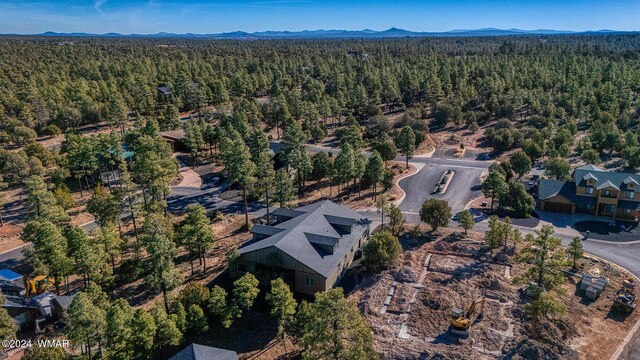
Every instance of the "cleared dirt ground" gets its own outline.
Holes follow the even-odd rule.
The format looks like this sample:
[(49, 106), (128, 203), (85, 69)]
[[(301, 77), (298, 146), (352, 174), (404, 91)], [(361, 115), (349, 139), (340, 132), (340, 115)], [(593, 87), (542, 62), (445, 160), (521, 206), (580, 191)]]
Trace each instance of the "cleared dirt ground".
[[(435, 241), (427, 243), (422, 239), (403, 238), (404, 260), (400, 266), (364, 281), (351, 295), (359, 304), (372, 328), (377, 351), (383, 354), (383, 358), (436, 359), (608, 359), (639, 318), (638, 312), (624, 319), (610, 309), (615, 292), (628, 275), (615, 266), (585, 258), (582, 264), (586, 270), (598, 271), (611, 280), (606, 290), (595, 302), (584, 301), (582, 292), (576, 290), (580, 277), (568, 275), (561, 298), (567, 307), (567, 313), (556, 320), (547, 322), (541, 326), (540, 337), (531, 336), (530, 326), (525, 313), (525, 300), (518, 292), (519, 285), (513, 284), (512, 277), (524, 272), (525, 265), (510, 262), (510, 253), (493, 256), (482, 249), (482, 234), (472, 234), (466, 239), (451, 230), (441, 230), (442, 235)], [(448, 333), (450, 311), (455, 307), (465, 309), (473, 299), (484, 295), (486, 299), (483, 318), (472, 325), (469, 338), (461, 341), (455, 336)]]

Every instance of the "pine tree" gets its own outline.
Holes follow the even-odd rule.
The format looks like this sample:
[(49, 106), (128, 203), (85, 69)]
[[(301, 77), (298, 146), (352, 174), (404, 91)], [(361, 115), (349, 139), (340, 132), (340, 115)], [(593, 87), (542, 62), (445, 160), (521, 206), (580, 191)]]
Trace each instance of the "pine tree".
[(226, 328), (230, 327), (233, 321), (233, 318), (236, 317), (238, 312), (236, 307), (232, 304), (228, 304), (227, 297), (227, 293), (222, 287), (215, 285), (211, 292), (209, 301), (208, 308), (212, 315), (216, 316), (220, 321), (221, 325)]
[(427, 199), (423, 204), (421, 208), (419, 213), (421, 221), (422, 221), (428, 224), (432, 227), (433, 232), (436, 232), (439, 227), (448, 226), (451, 216), (451, 209), (448, 204), (447, 200), (431, 199)]
[(286, 330), (288, 326), (293, 320), (296, 310), (297, 303), (288, 285), (280, 278), (271, 281), (271, 291), (265, 296), (271, 307), (270, 315), (278, 319), (278, 335), (282, 337), (282, 341), (286, 343)]
[(4, 306), (6, 299), (1, 293), (0, 296), (0, 313), (0, 340), (10, 340), (15, 338), (15, 334), (18, 329), (17, 325), (16, 325)]
[(295, 198), (294, 193), (293, 184), (290, 176), (285, 169), (280, 169), (276, 171), (274, 182), (274, 189), (273, 200), (279, 203), (280, 207), (285, 207), (287, 202)]
[(566, 311), (566, 308), (562, 302), (555, 296), (553, 292), (543, 292), (540, 296), (531, 303), (527, 305), (525, 309), (527, 314), (532, 318), (532, 335), (537, 336), (539, 324), (542, 319), (551, 317), (562, 314)]
[(294, 121), (288, 127), (284, 138), (284, 142), (288, 147), (285, 153), (285, 158), (288, 165), (295, 170), (299, 193), (302, 194), (306, 179), (313, 169), (312, 163), (305, 146), (306, 136), (299, 123)]
[(133, 334), (131, 324), (134, 314), (134, 310), (125, 299), (119, 298), (113, 302), (106, 312), (106, 329), (105, 334), (107, 341), (107, 352), (110, 359), (123, 360), (129, 359), (133, 357), (131, 345)]
[(242, 188), (243, 194), (245, 218), (245, 226), (249, 225), (247, 198), (249, 189), (255, 182), (255, 173), (256, 169), (255, 165), (251, 160), (250, 150), (236, 131), (231, 131), (232, 137), (224, 138), (222, 143), (223, 153), (223, 160), (226, 170), (229, 175), (228, 181), (230, 185), (237, 184)]
[(61, 148), (66, 155), (67, 164), (72, 175), (77, 179), (82, 196), (82, 180), (83, 178), (88, 189), (90, 187), (88, 178), (94, 174), (98, 167), (98, 163), (92, 142), (90, 138), (81, 135), (67, 134)]
[(101, 226), (108, 223), (117, 224), (119, 220), (120, 212), (118, 201), (116, 197), (108, 192), (103, 186), (99, 185), (95, 187), (95, 188), (92, 196), (87, 203), (87, 211), (95, 218), (97, 223)]
[[(203, 272), (206, 272), (206, 252), (213, 244), (216, 238), (209, 224), (209, 219), (206, 210), (202, 205), (196, 204), (191, 204), (187, 206), (187, 216), (183, 222), (179, 231), (179, 241), (191, 252), (198, 255), (200, 262), (203, 266)], [(192, 272), (193, 274), (193, 263), (191, 259)]]
[(364, 260), (364, 264), (366, 268), (373, 272), (378, 272), (383, 269), (388, 268), (396, 264), (402, 252), (402, 247), (397, 237), (388, 231), (381, 231), (370, 238), (363, 248)]
[(208, 331), (207, 319), (202, 309), (199, 305), (194, 304), (189, 307), (187, 314), (187, 321), (188, 327), (192, 332), (197, 333), (202, 333)]
[(384, 163), (379, 153), (374, 150), (369, 158), (365, 171), (365, 176), (368, 181), (373, 185), (373, 190), (374, 202), (377, 198), (377, 185), (382, 179), (384, 172)]
[(59, 279), (70, 274), (73, 268), (73, 260), (67, 256), (68, 250), (67, 241), (57, 226), (50, 221), (45, 220), (41, 221), (32, 221), (28, 223), (23, 231), (22, 238), (25, 242), (31, 242), (34, 246), (34, 251), (33, 255), (37, 261), (46, 266), (49, 274), (53, 276), (55, 280), (56, 293), (59, 293)]
[(573, 264), (573, 268), (576, 269), (577, 267), (577, 261), (581, 259), (583, 257), (584, 253), (582, 242), (582, 240), (578, 237), (574, 237), (568, 247), (568, 254), (571, 256)]
[(512, 167), (516, 174), (518, 174), (518, 178), (520, 178), (531, 170), (531, 160), (524, 151), (519, 151), (512, 155), (509, 161)]
[(255, 300), (259, 292), (258, 286), (259, 282), (252, 273), (246, 273), (241, 277), (234, 281), (233, 296), (233, 300), (235, 305), (240, 309), (246, 312), (252, 307)]
[(503, 175), (497, 171), (490, 171), (488, 176), (482, 184), (482, 190), (484, 195), (491, 198), (491, 208), (493, 211), (495, 200), (499, 198), (508, 192), (508, 186)]
[(467, 235), (468, 231), (472, 229), (475, 224), (475, 221), (472, 214), (469, 210), (465, 210), (459, 214), (458, 220), (459, 226), (463, 228), (464, 230), (465, 235)]
[(352, 146), (349, 144), (345, 144), (341, 149), (340, 153), (336, 157), (335, 163), (336, 175), (339, 184), (347, 183), (353, 178), (356, 173), (354, 152)]
[(139, 230), (138, 232), (137, 217), (138, 206), (137, 197), (137, 192), (128, 169), (128, 164), (122, 157), (118, 165), (119, 181), (119, 187), (115, 191), (115, 196), (119, 202), (119, 206), (121, 213), (128, 209), (133, 225), (135, 238), (138, 240)]
[(92, 358), (91, 349), (97, 342), (101, 347), (101, 342), (105, 335), (107, 325), (106, 316), (106, 310), (93, 303), (87, 292), (81, 292), (75, 296), (68, 310), (69, 322), (66, 330), (69, 339), (77, 344), (84, 344), (88, 357)]
[(396, 145), (398, 149), (401, 153), (405, 155), (406, 161), (406, 168), (408, 168), (408, 160), (412, 157), (414, 152), (416, 148), (416, 141), (414, 132), (412, 128), (408, 126), (402, 127), (402, 129), (396, 140)]
[(31, 212), (33, 218), (53, 222), (57, 224), (61, 224), (69, 221), (70, 219), (65, 210), (58, 203), (55, 197), (48, 189), (41, 177), (37, 176), (30, 176), (25, 183), (25, 189), (28, 194), (26, 204), (27, 209)]
[(389, 225), (391, 233), (396, 236), (400, 236), (399, 235), (403, 228), (405, 223), (404, 215), (403, 215), (401, 210), (393, 203), (389, 203), (387, 206), (387, 215), (389, 219)]
[(274, 169), (274, 164), (268, 151), (263, 151), (259, 153), (256, 164), (256, 184), (258, 191), (264, 194), (264, 198), (266, 205), (267, 215), (267, 219), (270, 219), (270, 201), (273, 196), (273, 190), (276, 173)]
[(192, 160), (192, 164), (196, 167), (198, 166), (201, 160), (201, 152), (204, 148), (205, 144), (203, 133), (203, 129), (204, 125), (195, 120), (191, 120), (186, 124), (185, 129), (185, 143), (187, 147), (190, 151)]
[(487, 232), (485, 232), (485, 241), (491, 249), (495, 249), (499, 247), (502, 243), (502, 238), (503, 234), (502, 227), (502, 223), (496, 215), (491, 215), (488, 220), (488, 226), (489, 228)]
[(144, 309), (137, 309), (135, 311), (130, 325), (132, 329), (131, 347), (134, 354), (134, 358), (147, 359), (153, 357), (153, 350), (155, 343), (156, 334), (157, 330), (157, 326), (152, 315)]
[(313, 155), (312, 160), (313, 165), (312, 176), (315, 179), (319, 182), (331, 176), (334, 172), (333, 163), (331, 158), (330, 153), (321, 151)]
[(157, 304), (150, 310), (157, 328), (155, 340), (154, 339), (155, 346), (161, 350), (169, 346), (178, 346), (182, 341), (183, 335), (175, 322), (166, 312), (163, 306)]
[(166, 309), (168, 312), (168, 291), (176, 287), (182, 280), (182, 276), (179, 271), (175, 268), (174, 258), (176, 255), (175, 245), (173, 241), (173, 224), (159, 213), (150, 213), (145, 220), (142, 231), (141, 241), (148, 255), (148, 257), (145, 263), (147, 274), (145, 278), (146, 283), (156, 290), (160, 290), (163, 294)]
[(561, 240), (553, 236), (554, 228), (550, 225), (544, 225), (541, 230), (536, 231), (536, 236), (528, 236), (527, 240), (529, 244), (521, 253), (518, 260), (533, 265), (524, 275), (525, 280), (534, 281), (540, 286), (548, 290), (564, 282), (565, 278), (561, 271), (562, 268), (565, 264), (565, 252), (561, 245)]
[(302, 335), (300, 344), (304, 350), (302, 354), (302, 359), (315, 359), (327, 357), (334, 359), (374, 359), (378, 357), (373, 348), (373, 339), (371, 331), (354, 302), (345, 299), (342, 288), (335, 288), (325, 292), (316, 293), (314, 302), (302, 307), (303, 314), (299, 317), (304, 319)]

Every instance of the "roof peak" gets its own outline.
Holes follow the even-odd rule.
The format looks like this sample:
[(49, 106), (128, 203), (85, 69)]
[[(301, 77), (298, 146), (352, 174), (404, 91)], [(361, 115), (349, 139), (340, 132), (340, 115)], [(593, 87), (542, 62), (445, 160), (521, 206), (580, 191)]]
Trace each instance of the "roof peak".
[(608, 172), (608, 171), (604, 169), (599, 167), (592, 164), (588, 164), (578, 168), (576, 169), (581, 170), (597, 171), (604, 172)]

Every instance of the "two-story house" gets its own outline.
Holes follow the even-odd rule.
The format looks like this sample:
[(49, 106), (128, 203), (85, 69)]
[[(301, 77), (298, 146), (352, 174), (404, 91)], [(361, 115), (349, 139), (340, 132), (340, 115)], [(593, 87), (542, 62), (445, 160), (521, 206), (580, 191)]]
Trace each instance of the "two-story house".
[(589, 165), (574, 169), (571, 181), (560, 181), (545, 179), (540, 179), (537, 204), (539, 210), (570, 213), (581, 213), (616, 219), (627, 220), (638, 222), (640, 214), (640, 175), (631, 173), (611, 172), (593, 165)]
[(263, 284), (268, 284), (271, 279), (282, 278), (297, 293), (312, 295), (319, 291), (326, 291), (336, 285), (352, 262), (356, 254), (369, 239), (370, 221), (361, 215), (347, 207), (336, 204), (328, 200), (324, 200), (295, 209), (279, 208), (272, 213), (277, 219), (276, 223), (271, 225), (254, 225), (252, 229), (253, 239), (242, 245), (239, 249), (240, 257), (229, 266), (231, 278), (237, 278), (248, 272), (253, 273)]

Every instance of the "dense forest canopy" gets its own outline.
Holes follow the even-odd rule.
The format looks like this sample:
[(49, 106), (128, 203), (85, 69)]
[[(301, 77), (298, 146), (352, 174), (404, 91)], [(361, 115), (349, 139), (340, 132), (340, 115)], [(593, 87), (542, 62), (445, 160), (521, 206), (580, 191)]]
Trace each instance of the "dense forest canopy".
[[(51, 121), (63, 129), (103, 120), (112, 102), (119, 102), (132, 111), (145, 115), (154, 115), (158, 108), (157, 86), (162, 83), (173, 89), (182, 110), (194, 109), (207, 104), (220, 105), (240, 97), (284, 94), (293, 115), (302, 115), (311, 105), (321, 112), (328, 106), (331, 112), (363, 114), (368, 103), (411, 106), (417, 102), (427, 101), (440, 106), (452, 120), (470, 111), (480, 119), (494, 114), (509, 118), (522, 106), (527, 106), (531, 114), (548, 116), (592, 117), (602, 110), (617, 118), (630, 108), (640, 85), (640, 35), (595, 36), (536, 36), (442, 39), (294, 41), (206, 41), (155, 39), (114, 39), (88, 38), (64, 39), (9, 37), (0, 39), (0, 103), (3, 123), (12, 118), (39, 132)], [(192, 90), (192, 83), (202, 85)]]
[[(318, 123), (353, 116), (364, 128), (365, 138), (372, 139), (391, 130), (389, 122), (381, 114), (406, 109), (411, 118), (400, 125), (411, 125), (417, 131), (436, 130), (449, 125), (466, 126), (472, 130), (496, 120), (485, 132), (489, 145), (500, 151), (521, 147), (533, 161), (541, 157), (569, 156), (573, 151), (591, 163), (598, 161), (598, 155), (618, 153), (632, 170), (640, 165), (640, 142), (635, 132), (640, 116), (637, 108), (640, 73), (640, 34), (622, 35), (582, 35), (371, 40), (312, 40), (218, 41), (166, 39), (4, 37), (0, 41), (0, 121), (4, 127), (0, 139), (6, 145), (25, 145), (36, 136), (72, 131), (83, 125), (104, 122), (123, 131), (130, 119), (156, 118), (162, 131), (179, 127), (178, 111), (218, 113), (244, 135), (249, 125), (263, 124), (284, 131), (292, 120), (301, 121), (307, 137), (318, 141), (327, 135), (327, 128)], [(575, 137), (582, 130), (588, 130), (588, 138)], [(270, 97), (272, 101), (258, 101), (260, 97)], [(170, 94), (159, 91), (161, 86), (169, 90)]]

